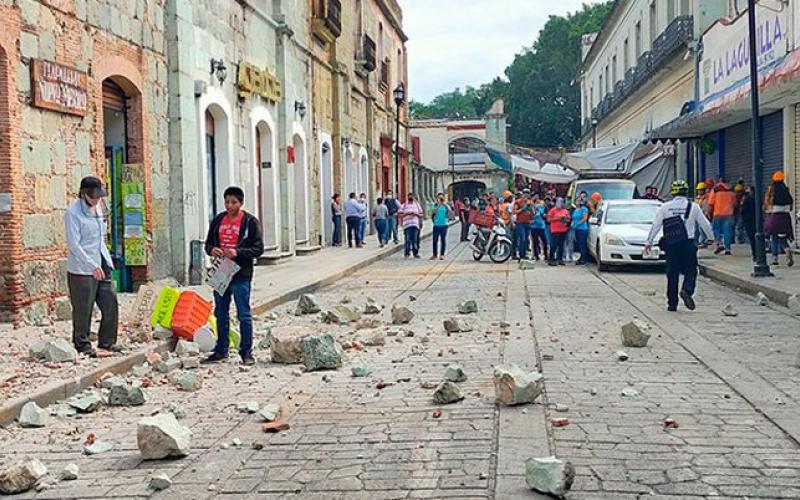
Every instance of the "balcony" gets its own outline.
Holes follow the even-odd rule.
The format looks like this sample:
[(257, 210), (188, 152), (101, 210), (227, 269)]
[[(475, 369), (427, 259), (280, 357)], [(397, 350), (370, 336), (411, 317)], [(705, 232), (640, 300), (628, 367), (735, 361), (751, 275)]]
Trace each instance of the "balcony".
[(341, 36), (342, 29), (341, 20), (342, 9), (340, 0), (314, 0), (313, 5), (313, 10), (312, 29), (315, 35), (327, 42), (332, 42)]
[(357, 62), (365, 73), (373, 72), (377, 66), (377, 47), (375, 41), (367, 35), (363, 35), (362, 38), (361, 51)]
[[(689, 15), (676, 17), (660, 36), (655, 39), (650, 52), (645, 52), (638, 58), (636, 66), (628, 69), (625, 74), (623, 79), (615, 83), (612, 93), (606, 95), (592, 111), (591, 116), (598, 120), (605, 118), (634, 93), (666, 67), (669, 60), (684, 49), (693, 38), (693, 17)], [(591, 129), (585, 124), (583, 128), (584, 136)]]

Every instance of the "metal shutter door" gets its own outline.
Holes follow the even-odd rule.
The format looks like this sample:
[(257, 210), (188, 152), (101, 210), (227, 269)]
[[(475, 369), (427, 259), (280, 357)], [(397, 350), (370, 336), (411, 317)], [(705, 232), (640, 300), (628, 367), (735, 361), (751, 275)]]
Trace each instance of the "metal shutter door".
[(724, 177), (727, 182), (732, 185), (740, 178), (744, 179), (749, 185), (752, 181), (751, 154), (751, 147), (752, 139), (751, 135), (750, 120), (727, 128), (725, 132), (724, 171)]
[(772, 174), (777, 171), (783, 170), (783, 119), (782, 110), (778, 112), (762, 117), (763, 145), (763, 154), (764, 164), (762, 180), (765, 192), (771, 181)]

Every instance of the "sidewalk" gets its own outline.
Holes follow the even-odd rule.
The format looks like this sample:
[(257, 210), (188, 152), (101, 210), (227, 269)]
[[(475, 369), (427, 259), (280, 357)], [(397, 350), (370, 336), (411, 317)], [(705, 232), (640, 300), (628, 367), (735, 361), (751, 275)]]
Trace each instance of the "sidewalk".
[[(795, 257), (797, 263), (791, 269), (786, 266), (785, 256), (781, 257), (779, 266), (770, 266), (771, 270), (775, 276), (768, 278), (755, 278), (751, 276), (753, 269), (753, 263), (750, 256), (750, 250), (748, 245), (735, 245), (731, 256), (715, 255), (709, 250), (700, 250), (699, 265), (702, 274), (721, 283), (735, 287), (747, 293), (755, 295), (759, 292), (764, 293), (771, 301), (786, 307), (788, 299), (792, 294), (800, 294), (800, 256)], [(770, 263), (773, 258), (769, 254), (767, 258)]]

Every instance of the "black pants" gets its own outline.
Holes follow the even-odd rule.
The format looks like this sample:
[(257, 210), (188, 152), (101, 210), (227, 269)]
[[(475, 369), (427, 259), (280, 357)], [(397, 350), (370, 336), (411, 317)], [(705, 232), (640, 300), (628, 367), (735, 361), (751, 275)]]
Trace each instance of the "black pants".
[(540, 254), (540, 247), (542, 251), (541, 254), (546, 260), (548, 257), (548, 247), (547, 240), (544, 228), (532, 228), (533, 250), (533, 254), (534, 258), (538, 258)]
[(105, 272), (109, 279), (98, 281), (91, 276), (68, 274), (68, 285), (72, 310), (73, 332), (73, 344), (78, 352), (90, 352), (92, 348), (89, 338), (94, 303), (96, 303), (101, 313), (101, 320), (98, 335), (98, 347), (107, 348), (116, 344), (118, 331), (118, 302), (110, 276), (110, 269)]
[(460, 241), (468, 241), (469, 233), (469, 227), (470, 225), (468, 221), (469, 217), (469, 211), (462, 211), (461, 218), (460, 217), (461, 223), (461, 230), (460, 237), (461, 235)]
[(756, 257), (756, 251), (755, 228), (754, 224), (752, 225), (748, 224), (744, 224), (745, 230), (749, 243), (751, 251), (751, 256), (754, 261)]
[(360, 217), (356, 216), (346, 216), (347, 235), (348, 245), (352, 248), (354, 240), (357, 245), (359, 245), (362, 243), (359, 238), (360, 235), (359, 228), (361, 221)]
[(552, 244), (550, 248), (550, 262), (562, 262), (563, 260), (564, 243), (566, 238), (566, 233), (551, 233), (552, 240)]
[(670, 246), (665, 247), (666, 257), (667, 287), (667, 292), (668, 306), (672, 308), (677, 307), (679, 298), (679, 280), (681, 273), (684, 277), (681, 290), (692, 297), (694, 295), (696, 284), (698, 262), (697, 257), (697, 247), (693, 241), (689, 241), (678, 245)]
[(433, 226), (433, 257), (441, 256), (445, 256), (447, 235), (448, 226)]

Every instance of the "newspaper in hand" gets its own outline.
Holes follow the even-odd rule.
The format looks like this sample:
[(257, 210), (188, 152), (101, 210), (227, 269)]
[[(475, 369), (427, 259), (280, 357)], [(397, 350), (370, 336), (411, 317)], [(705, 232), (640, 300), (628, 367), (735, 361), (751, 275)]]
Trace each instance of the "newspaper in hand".
[(212, 264), (208, 271), (206, 281), (209, 286), (220, 295), (224, 295), (233, 277), (233, 276), (242, 268), (231, 259), (218, 257), (212, 260)]

